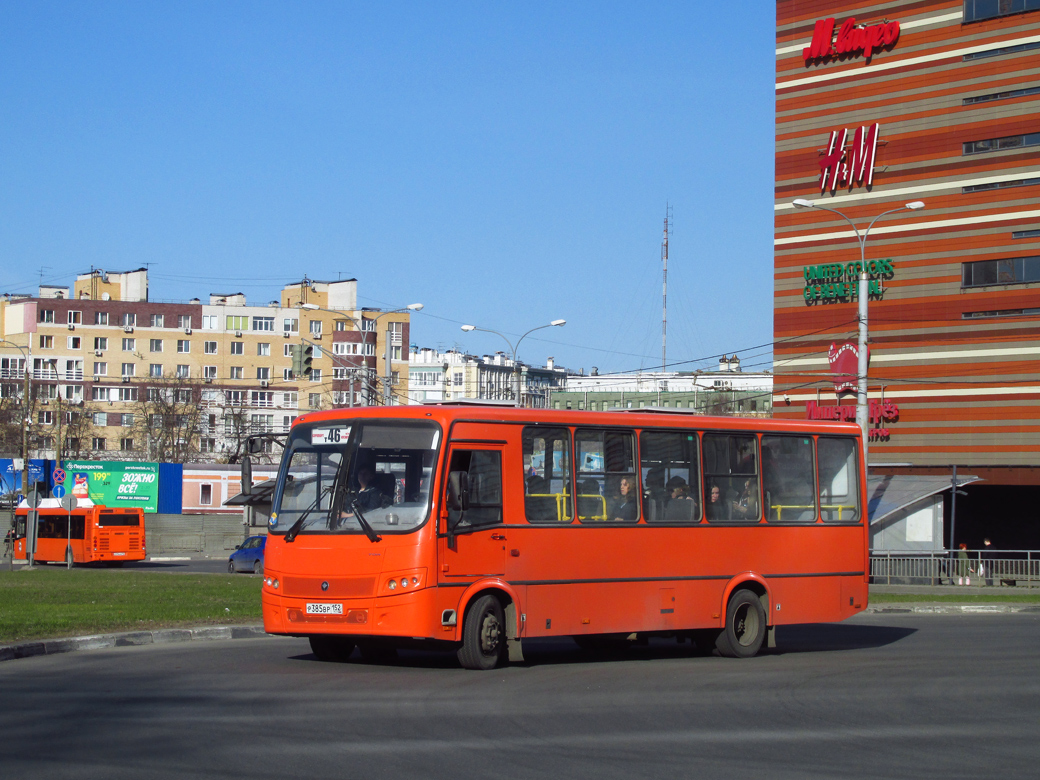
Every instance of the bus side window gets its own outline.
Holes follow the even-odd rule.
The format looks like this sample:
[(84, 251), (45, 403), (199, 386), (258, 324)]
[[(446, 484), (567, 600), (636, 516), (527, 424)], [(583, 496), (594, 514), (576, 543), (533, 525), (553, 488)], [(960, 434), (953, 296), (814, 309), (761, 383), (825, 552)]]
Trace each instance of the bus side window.
[(633, 432), (622, 431), (579, 429), (575, 434), (577, 481), (577, 515), (580, 522), (637, 522), (639, 518), (639, 491), (635, 468), (635, 448)]
[(644, 475), (644, 512), (647, 522), (654, 523), (668, 522), (673, 523), (699, 522), (701, 517), (700, 494), (700, 472), (697, 434), (693, 432), (669, 432), (643, 431), (640, 438), (641, 469)]
[(570, 431), (565, 428), (544, 428), (531, 426), (524, 429), (522, 438), (525, 487), (525, 514), (529, 523), (549, 523), (572, 522), (571, 489)]
[(767, 520), (771, 522), (815, 522), (817, 517), (814, 480), (813, 441), (810, 436), (762, 436), (762, 470)]
[(709, 521), (758, 522), (761, 518), (761, 508), (755, 436), (735, 434), (705, 434), (703, 438), (704, 454), (704, 497), (705, 513)]
[(836, 438), (820, 437), (817, 442), (819, 470), (820, 505), (822, 519), (826, 522), (855, 522), (859, 520), (860, 477), (858, 467), (858, 451), (856, 439), (850, 438)]
[(464, 471), (468, 472), (469, 496), (469, 508), (463, 512), (449, 507), (449, 528), (502, 523), (502, 496), (501, 453), (497, 451), (483, 450), (453, 450), (451, 458), (450, 471)]

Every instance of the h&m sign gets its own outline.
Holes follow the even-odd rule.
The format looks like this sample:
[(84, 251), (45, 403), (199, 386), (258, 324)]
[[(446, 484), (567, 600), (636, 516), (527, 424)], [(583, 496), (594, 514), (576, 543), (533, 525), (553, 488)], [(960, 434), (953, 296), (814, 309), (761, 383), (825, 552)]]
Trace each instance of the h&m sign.
[(873, 182), (873, 172), (880, 129), (879, 122), (868, 127), (862, 126), (856, 129), (850, 147), (847, 143), (849, 130), (845, 129), (832, 131), (825, 154), (819, 161), (820, 173), (819, 181), (821, 194), (829, 191), (833, 193), (839, 185), (851, 189), (858, 183), (870, 188)]

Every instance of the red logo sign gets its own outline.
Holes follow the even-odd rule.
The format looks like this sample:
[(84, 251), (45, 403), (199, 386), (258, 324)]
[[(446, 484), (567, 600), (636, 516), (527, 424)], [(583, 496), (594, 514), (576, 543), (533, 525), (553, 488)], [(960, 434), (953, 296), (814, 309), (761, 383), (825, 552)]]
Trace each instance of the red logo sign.
[[(900, 412), (898, 405), (888, 400), (879, 401), (870, 400), (868, 406), (870, 425), (868, 429), (868, 440), (889, 440), (891, 432), (887, 425), (898, 420)], [(813, 420), (833, 420), (841, 422), (855, 422), (857, 408), (855, 404), (826, 406), (818, 404), (814, 401), (806, 401), (806, 419)]]
[(847, 147), (848, 130), (832, 131), (826, 152), (819, 162), (821, 194), (829, 190), (832, 194), (839, 185), (850, 189), (858, 183), (871, 188), (880, 126), (878, 122), (868, 127), (861, 126), (855, 130), (851, 146)]
[[(840, 345), (832, 343), (829, 350), (828, 359), (833, 376), (832, 380), (837, 394), (856, 390), (858, 381), (858, 346), (850, 340)], [(869, 349), (868, 347), (867, 356), (869, 363)]]
[(834, 17), (816, 21), (812, 40), (809, 47), (803, 48), (803, 56), (806, 65), (815, 60), (824, 59), (836, 54), (840, 56), (862, 52), (866, 60), (870, 60), (875, 50), (894, 45), (898, 39), (900, 31), (899, 21), (885, 22), (869, 26), (857, 25), (855, 18), (850, 18), (842, 24), (835, 39), (833, 32), (835, 21)]

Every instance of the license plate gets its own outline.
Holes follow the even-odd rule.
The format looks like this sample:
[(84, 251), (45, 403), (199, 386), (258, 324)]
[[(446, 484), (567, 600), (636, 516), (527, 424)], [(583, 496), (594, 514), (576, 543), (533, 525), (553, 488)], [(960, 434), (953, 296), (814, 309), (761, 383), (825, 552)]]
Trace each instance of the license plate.
[(306, 614), (317, 614), (319, 615), (326, 614), (343, 615), (343, 605), (338, 603), (306, 603)]
[(114, 552), (113, 555), (116, 556), (124, 556), (127, 554), (124, 552)]

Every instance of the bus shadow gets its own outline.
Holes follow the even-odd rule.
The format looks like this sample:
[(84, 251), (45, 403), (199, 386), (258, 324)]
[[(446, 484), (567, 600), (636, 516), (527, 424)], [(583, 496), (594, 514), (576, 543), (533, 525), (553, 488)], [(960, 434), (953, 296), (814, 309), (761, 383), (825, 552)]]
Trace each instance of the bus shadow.
[[(580, 648), (570, 637), (529, 640), (524, 642), (525, 661), (510, 666), (527, 667), (576, 664), (593, 662), (602, 663), (719, 657), (715, 654), (697, 652), (690, 643), (678, 643), (675, 639), (653, 638), (643, 643), (634, 642), (628, 647), (594, 650)], [(892, 626), (870, 626), (843, 624), (801, 624), (780, 626), (776, 631), (776, 648), (763, 648), (759, 655), (770, 656), (872, 649), (894, 644), (916, 633), (917, 629)], [(459, 664), (454, 651), (434, 651), (403, 649), (395, 657), (376, 660), (364, 660), (356, 650), (346, 665), (372, 667), (397, 667), (421, 669), (458, 669)], [(322, 663), (311, 652), (290, 656), (293, 661)]]

